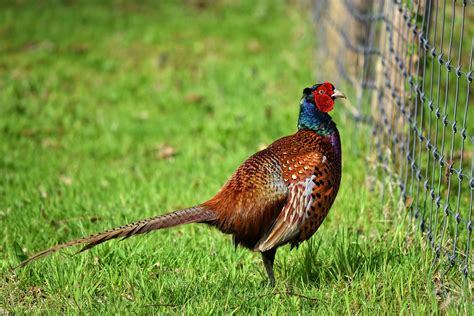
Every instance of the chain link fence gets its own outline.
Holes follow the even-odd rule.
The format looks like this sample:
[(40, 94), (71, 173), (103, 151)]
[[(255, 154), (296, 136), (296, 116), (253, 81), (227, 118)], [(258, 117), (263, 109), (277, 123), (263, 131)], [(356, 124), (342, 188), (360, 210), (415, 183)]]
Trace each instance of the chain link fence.
[[(352, 113), (355, 119), (362, 124), (366, 124), (372, 129), (374, 161), (384, 189), (382, 196), (398, 192), (400, 204), (408, 211), (408, 221), (425, 236), (426, 242), (433, 251), (433, 264), (440, 268), (441, 277), (445, 277), (447, 273), (460, 273), (469, 281), (473, 276), (472, 231), (473, 227), (472, 214), (474, 187), (474, 107), (471, 86), (473, 78), (472, 64), (474, 45), (474, 1), (438, 0), (399, 1), (389, 0), (327, 0), (314, 2), (314, 9), (318, 40), (326, 45), (319, 45), (317, 50), (321, 57), (330, 55), (334, 63), (326, 66), (325, 71), (331, 71), (354, 87), (354, 106)], [(388, 190), (395, 183), (399, 190)]]

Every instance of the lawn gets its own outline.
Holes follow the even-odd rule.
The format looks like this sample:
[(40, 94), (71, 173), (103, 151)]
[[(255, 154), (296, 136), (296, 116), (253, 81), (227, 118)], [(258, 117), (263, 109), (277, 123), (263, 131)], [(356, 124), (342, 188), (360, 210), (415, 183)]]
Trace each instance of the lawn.
[[(217, 1), (189, 0), (133, 3), (125, 1), (1, 1), (0, 8), (0, 215), (2, 238), (0, 245), (0, 313), (161, 314), (165, 313), (210, 314), (339, 314), (472, 313), (470, 293), (455, 276), (443, 292), (436, 269), (431, 268), (431, 258), (422, 241), (404, 224), (405, 210), (389, 199), (383, 206), (372, 177), (367, 176), (371, 159), (368, 127), (355, 125), (343, 101), (332, 111), (343, 141), (343, 177), (339, 195), (326, 221), (314, 237), (298, 249), (280, 248), (276, 261), (276, 288), (269, 288), (259, 254), (233, 247), (230, 237), (204, 225), (195, 224), (157, 232), (123, 241), (112, 241), (79, 255), (68, 249), (13, 272), (11, 268), (31, 254), (55, 244), (134, 221), (198, 203), (210, 198), (244, 159), (276, 139), (295, 132), (301, 89), (316, 82), (333, 81), (334, 74), (315, 71), (314, 49), (318, 43), (309, 7), (297, 1)], [(351, 88), (341, 82), (332, 82), (350, 98), (356, 98)]]

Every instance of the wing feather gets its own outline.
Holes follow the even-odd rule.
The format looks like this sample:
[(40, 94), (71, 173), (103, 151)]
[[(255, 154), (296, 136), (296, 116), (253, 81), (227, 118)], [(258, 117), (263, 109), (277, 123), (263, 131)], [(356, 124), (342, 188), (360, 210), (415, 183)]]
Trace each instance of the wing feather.
[[(318, 177), (315, 173), (315, 166), (321, 167), (328, 161), (324, 155), (316, 153), (310, 153), (297, 160), (305, 162), (299, 166), (298, 162), (289, 169), (294, 174), (289, 174), (289, 178), (293, 180), (288, 187), (288, 196), (287, 201), (268, 233), (256, 245), (255, 250), (263, 252), (286, 243), (299, 235), (301, 227), (308, 216), (307, 212), (310, 208), (314, 200), (313, 191), (317, 184), (313, 180)], [(295, 169), (295, 165), (300, 168)]]

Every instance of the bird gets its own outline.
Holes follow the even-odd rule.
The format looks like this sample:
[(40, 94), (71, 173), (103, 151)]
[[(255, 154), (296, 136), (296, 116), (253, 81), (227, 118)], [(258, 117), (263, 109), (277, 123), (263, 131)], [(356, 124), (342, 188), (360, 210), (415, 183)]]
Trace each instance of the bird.
[(298, 130), (292, 135), (283, 137), (251, 156), (241, 164), (214, 196), (201, 204), (143, 220), (54, 246), (33, 255), (19, 264), (16, 268), (22, 267), (35, 260), (66, 248), (79, 245), (84, 247), (77, 252), (82, 252), (109, 240), (119, 238), (123, 239), (136, 235), (148, 233), (152, 231), (192, 223), (203, 223), (216, 228), (226, 234), (232, 235), (234, 244), (261, 253), (263, 263), (270, 285), (275, 286), (274, 261), (277, 249), (283, 245), (290, 244), (292, 248), (309, 239), (320, 227), (335, 199), (340, 185), (342, 158), (340, 136), (336, 125), (328, 113), (333, 110), (336, 99), (346, 96), (327, 81), (304, 89), (299, 105)]

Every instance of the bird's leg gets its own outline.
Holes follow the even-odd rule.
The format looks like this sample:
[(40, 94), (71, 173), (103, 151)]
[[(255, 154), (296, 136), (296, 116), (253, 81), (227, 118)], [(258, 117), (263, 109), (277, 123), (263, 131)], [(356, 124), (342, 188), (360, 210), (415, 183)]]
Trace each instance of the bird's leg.
[(262, 257), (263, 261), (269, 280), (271, 286), (273, 287), (275, 284), (275, 280), (273, 268), (274, 261), (276, 252), (276, 248), (274, 248), (267, 251), (263, 252), (262, 253)]

